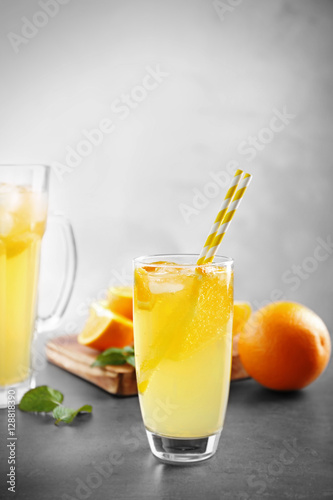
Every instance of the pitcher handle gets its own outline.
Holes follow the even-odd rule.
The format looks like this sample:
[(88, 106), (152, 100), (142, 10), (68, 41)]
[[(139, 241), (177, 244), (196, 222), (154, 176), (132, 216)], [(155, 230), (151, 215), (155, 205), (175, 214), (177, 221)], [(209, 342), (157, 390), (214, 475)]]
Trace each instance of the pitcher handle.
[(63, 282), (58, 298), (51, 313), (45, 316), (39, 316), (37, 319), (37, 329), (38, 333), (46, 332), (56, 328), (60, 323), (68, 306), (73, 290), (77, 268), (77, 252), (76, 243), (72, 226), (68, 219), (61, 214), (55, 213), (49, 215), (48, 222), (54, 222), (60, 226), (65, 242), (66, 249), (65, 270)]

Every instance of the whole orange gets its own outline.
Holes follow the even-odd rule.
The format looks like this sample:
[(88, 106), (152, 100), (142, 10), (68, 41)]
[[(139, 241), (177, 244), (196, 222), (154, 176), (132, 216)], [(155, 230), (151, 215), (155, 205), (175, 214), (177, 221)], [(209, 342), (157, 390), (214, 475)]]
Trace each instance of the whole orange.
[(274, 302), (260, 309), (253, 314), (240, 336), (238, 347), (241, 361), (248, 374), (265, 387), (276, 390), (294, 390), (303, 388), (313, 382), (325, 369), (329, 361), (331, 350), (331, 342), (329, 333), (324, 323), (318, 315), (303, 305), (291, 302)]

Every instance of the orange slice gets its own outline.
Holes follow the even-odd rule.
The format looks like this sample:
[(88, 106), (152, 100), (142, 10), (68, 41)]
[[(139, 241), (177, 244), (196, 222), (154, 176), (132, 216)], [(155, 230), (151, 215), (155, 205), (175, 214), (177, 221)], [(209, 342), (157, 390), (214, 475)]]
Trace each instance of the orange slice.
[(131, 286), (116, 286), (118, 287), (113, 287), (108, 290), (108, 308), (114, 313), (121, 315), (130, 320), (133, 320), (133, 290)]
[(122, 348), (133, 343), (133, 322), (126, 318), (109, 310), (100, 303), (96, 303), (92, 305), (90, 315), (82, 331), (78, 337), (78, 342), (83, 345), (102, 351), (109, 348), (114, 347)]
[(241, 301), (235, 301), (234, 303), (234, 307), (233, 330), (233, 336), (234, 336), (239, 333), (242, 332), (245, 325), (251, 316), (252, 310), (250, 303)]
[(156, 297), (152, 293), (149, 286), (149, 275), (147, 271), (143, 268), (139, 268), (135, 270), (135, 281), (136, 295), (137, 305), (139, 309), (152, 310), (155, 303)]

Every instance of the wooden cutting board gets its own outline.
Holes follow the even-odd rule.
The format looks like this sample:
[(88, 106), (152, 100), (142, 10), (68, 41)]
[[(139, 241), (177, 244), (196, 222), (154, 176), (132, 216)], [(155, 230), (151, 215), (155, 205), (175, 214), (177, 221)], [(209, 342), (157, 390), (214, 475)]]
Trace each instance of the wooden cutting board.
[[(137, 394), (137, 386), (136, 382), (135, 369), (128, 364), (115, 366), (97, 367), (90, 367), (100, 352), (81, 345), (77, 341), (77, 335), (64, 335), (51, 340), (46, 345), (46, 356), (49, 361), (65, 370), (90, 382), (112, 394), (122, 396), (129, 396)], [(238, 354), (238, 335), (233, 340), (233, 346), (232, 367), (231, 380), (237, 380), (247, 378), (248, 376), (241, 363)]]

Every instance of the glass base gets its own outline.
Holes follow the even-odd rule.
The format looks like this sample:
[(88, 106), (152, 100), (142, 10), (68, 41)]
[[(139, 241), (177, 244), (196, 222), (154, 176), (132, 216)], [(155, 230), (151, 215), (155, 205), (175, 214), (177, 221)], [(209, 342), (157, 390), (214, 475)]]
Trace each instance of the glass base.
[(151, 450), (155, 457), (165, 463), (180, 464), (193, 463), (209, 459), (215, 454), (218, 444), (221, 432), (202, 438), (171, 438), (159, 435), (146, 429), (149, 443)]
[[(4, 386), (0, 386), (0, 408), (7, 408), (8, 404), (8, 394), (15, 395), (15, 405), (19, 404), (24, 394), (29, 390), (36, 386), (35, 378), (32, 375), (25, 380), (19, 383), (12, 385)], [(9, 393), (8, 391), (12, 391)]]

